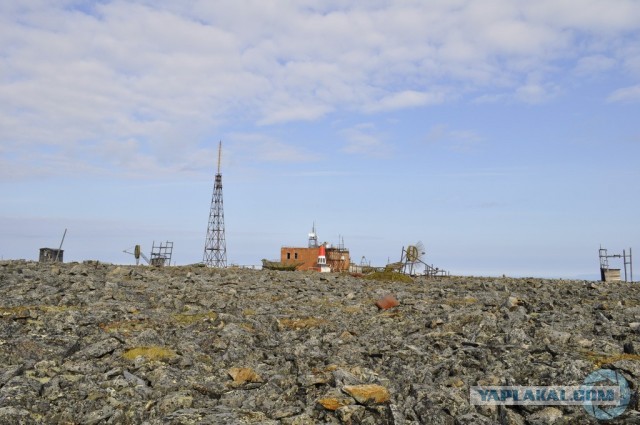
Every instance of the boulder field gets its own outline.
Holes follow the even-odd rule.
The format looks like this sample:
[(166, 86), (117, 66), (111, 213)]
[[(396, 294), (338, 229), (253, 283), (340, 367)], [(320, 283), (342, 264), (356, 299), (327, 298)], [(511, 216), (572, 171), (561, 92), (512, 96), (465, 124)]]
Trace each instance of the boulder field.
[(582, 406), (540, 405), (482, 405), (470, 403), (471, 386), (577, 386), (595, 370), (608, 369), (624, 377), (630, 389), (630, 401), (623, 414), (606, 423), (640, 423), (638, 388), (640, 381), (640, 283), (575, 281), (528, 278), (457, 277), (415, 278), (409, 282), (372, 280), (347, 274), (219, 269), (191, 266), (158, 268), (101, 264), (97, 262), (50, 264), (21, 261), (4, 261), (0, 265), (0, 419), (2, 424), (397, 424), (597, 424), (599, 420)]

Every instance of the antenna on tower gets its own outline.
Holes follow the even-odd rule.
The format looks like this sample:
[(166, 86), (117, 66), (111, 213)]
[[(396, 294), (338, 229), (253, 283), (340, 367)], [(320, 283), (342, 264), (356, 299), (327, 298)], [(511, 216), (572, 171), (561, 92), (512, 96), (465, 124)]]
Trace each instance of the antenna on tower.
[(309, 234), (309, 248), (314, 248), (318, 247), (318, 240), (315, 228), (315, 220), (313, 223), (312, 230)]
[(212, 267), (223, 268), (227, 266), (223, 203), (222, 190), (222, 177), (220, 172), (221, 156), (221, 140), (219, 143), (218, 155), (217, 172), (215, 176), (215, 181), (210, 210), (206, 240), (204, 249), (203, 262), (206, 266)]

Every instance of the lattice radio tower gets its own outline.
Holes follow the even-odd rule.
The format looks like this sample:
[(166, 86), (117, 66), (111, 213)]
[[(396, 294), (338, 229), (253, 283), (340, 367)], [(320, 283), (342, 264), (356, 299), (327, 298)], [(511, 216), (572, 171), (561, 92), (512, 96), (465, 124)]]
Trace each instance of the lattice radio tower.
[(223, 204), (222, 187), (222, 177), (220, 172), (221, 152), (221, 143), (220, 141), (218, 155), (217, 172), (215, 179), (207, 231), (206, 241), (204, 249), (203, 262), (206, 266), (212, 267), (223, 268), (227, 265)]

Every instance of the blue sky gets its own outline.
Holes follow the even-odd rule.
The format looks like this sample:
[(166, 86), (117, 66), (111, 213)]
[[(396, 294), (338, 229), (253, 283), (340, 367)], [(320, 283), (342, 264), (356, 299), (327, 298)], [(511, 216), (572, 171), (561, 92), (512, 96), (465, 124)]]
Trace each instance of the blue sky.
[(153, 241), (173, 241), (176, 264), (201, 262), (219, 140), (223, 141), (222, 165), (228, 257), (230, 263), (249, 265), (278, 257), (280, 245), (306, 245), (306, 235), (315, 220), (320, 240), (336, 244), (340, 234), (356, 262), (363, 256), (378, 266), (399, 259), (402, 246), (422, 240), (428, 262), (457, 274), (597, 278), (599, 244), (615, 252), (638, 245), (640, 119), (640, 2), (627, 0), (335, 1), (50, 1), (0, 2), (0, 235), (0, 257), (36, 259), (39, 247), (56, 247), (66, 227), (65, 261), (134, 262), (123, 250), (140, 243), (148, 254)]

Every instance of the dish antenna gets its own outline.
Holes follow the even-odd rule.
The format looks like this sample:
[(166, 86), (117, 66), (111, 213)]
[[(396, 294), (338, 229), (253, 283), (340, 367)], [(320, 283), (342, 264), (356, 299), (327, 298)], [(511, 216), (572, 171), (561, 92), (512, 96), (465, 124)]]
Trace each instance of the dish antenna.
[(420, 263), (424, 263), (422, 259), (426, 252), (423, 243), (419, 241), (413, 245), (409, 245), (405, 248), (403, 247), (401, 259), (403, 273), (413, 275), (416, 264)]

